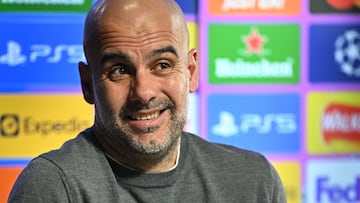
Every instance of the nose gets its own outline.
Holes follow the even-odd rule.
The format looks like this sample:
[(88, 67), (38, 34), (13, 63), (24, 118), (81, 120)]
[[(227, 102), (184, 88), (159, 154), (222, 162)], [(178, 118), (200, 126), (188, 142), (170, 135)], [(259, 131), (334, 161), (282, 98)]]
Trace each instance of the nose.
[(131, 101), (136, 101), (144, 104), (152, 100), (156, 95), (157, 86), (156, 79), (147, 68), (146, 70), (137, 71), (135, 75), (134, 74), (133, 79), (131, 82), (130, 88), (129, 97)]

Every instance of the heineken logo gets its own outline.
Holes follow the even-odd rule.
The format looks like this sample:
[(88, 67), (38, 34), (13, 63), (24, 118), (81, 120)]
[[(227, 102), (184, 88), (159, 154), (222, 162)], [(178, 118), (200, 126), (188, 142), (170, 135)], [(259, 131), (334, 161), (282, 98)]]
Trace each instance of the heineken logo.
[(296, 83), (299, 79), (299, 27), (296, 25), (264, 25), (252, 26), (228, 24), (230, 25), (211, 24), (209, 36), (209, 63), (210, 67), (209, 76), (210, 83)]
[(240, 58), (235, 61), (230, 60), (225, 58), (216, 59), (215, 64), (216, 69), (215, 72), (216, 77), (223, 78), (245, 78), (252, 77), (263, 78), (270, 77), (283, 78), (292, 77), (294, 73), (293, 72), (293, 66), (294, 64), (293, 59), (289, 58), (282, 62), (273, 62), (266, 59), (261, 59), (260, 61), (250, 62), (244, 60)]
[(253, 28), (249, 34), (241, 37), (242, 38), (242, 42), (244, 43), (246, 47), (246, 51), (245, 54), (248, 55), (255, 54), (262, 55), (264, 51), (264, 45), (267, 41), (267, 40), (266, 36), (262, 36), (258, 31), (257, 29)]

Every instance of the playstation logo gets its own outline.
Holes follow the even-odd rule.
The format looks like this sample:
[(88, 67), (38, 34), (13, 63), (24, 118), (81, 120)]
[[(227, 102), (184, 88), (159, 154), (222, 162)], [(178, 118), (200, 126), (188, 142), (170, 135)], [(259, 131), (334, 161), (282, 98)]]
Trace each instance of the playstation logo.
[(20, 44), (14, 41), (8, 41), (7, 46), (7, 53), (3, 55), (0, 56), (0, 64), (5, 64), (9, 66), (16, 66), (25, 63), (26, 59), (26, 56), (21, 53), (21, 48)]
[(219, 123), (213, 126), (211, 130), (214, 134), (224, 137), (230, 137), (234, 136), (239, 133), (239, 129), (236, 125), (234, 116), (230, 112), (222, 111), (221, 110), (219, 117)]

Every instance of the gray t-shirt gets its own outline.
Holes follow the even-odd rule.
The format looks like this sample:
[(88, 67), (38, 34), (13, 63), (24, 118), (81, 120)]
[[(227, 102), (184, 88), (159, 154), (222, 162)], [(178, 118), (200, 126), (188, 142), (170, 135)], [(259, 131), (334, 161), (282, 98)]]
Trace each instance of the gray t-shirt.
[(286, 202), (285, 194), (279, 176), (270, 163), (261, 154), (223, 145), (210, 143), (197, 136), (187, 133), (182, 133), (180, 155), (177, 167), (169, 172), (154, 174), (145, 174), (128, 168), (118, 164), (106, 156), (99, 146), (91, 129), (87, 129), (74, 139), (67, 142), (59, 149), (39, 156), (31, 161), (18, 178), (10, 195), (9, 202), (72, 202), (76, 203), (83, 202), (192, 202), (242, 202), (246, 203), (259, 202), (272, 202), (281, 203)]

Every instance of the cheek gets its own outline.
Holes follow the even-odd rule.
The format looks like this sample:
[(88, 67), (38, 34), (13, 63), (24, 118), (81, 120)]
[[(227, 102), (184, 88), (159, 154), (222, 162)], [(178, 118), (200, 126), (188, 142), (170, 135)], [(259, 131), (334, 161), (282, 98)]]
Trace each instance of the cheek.
[(107, 111), (110, 111), (114, 113), (118, 113), (120, 109), (125, 102), (124, 96), (126, 95), (125, 90), (125, 88), (119, 88), (121, 87), (117, 84), (113, 83), (112, 84), (108, 83), (103, 83), (105, 84), (100, 85), (98, 89), (97, 90), (98, 99), (97, 99), (102, 108), (107, 109)]
[(188, 81), (187, 81), (185, 76), (179, 77), (180, 76), (175, 77), (175, 78), (167, 80), (167, 84), (163, 86), (165, 87), (167, 91), (170, 98), (171, 97), (173, 101), (178, 103), (183, 101), (181, 100), (185, 100), (188, 92)]

